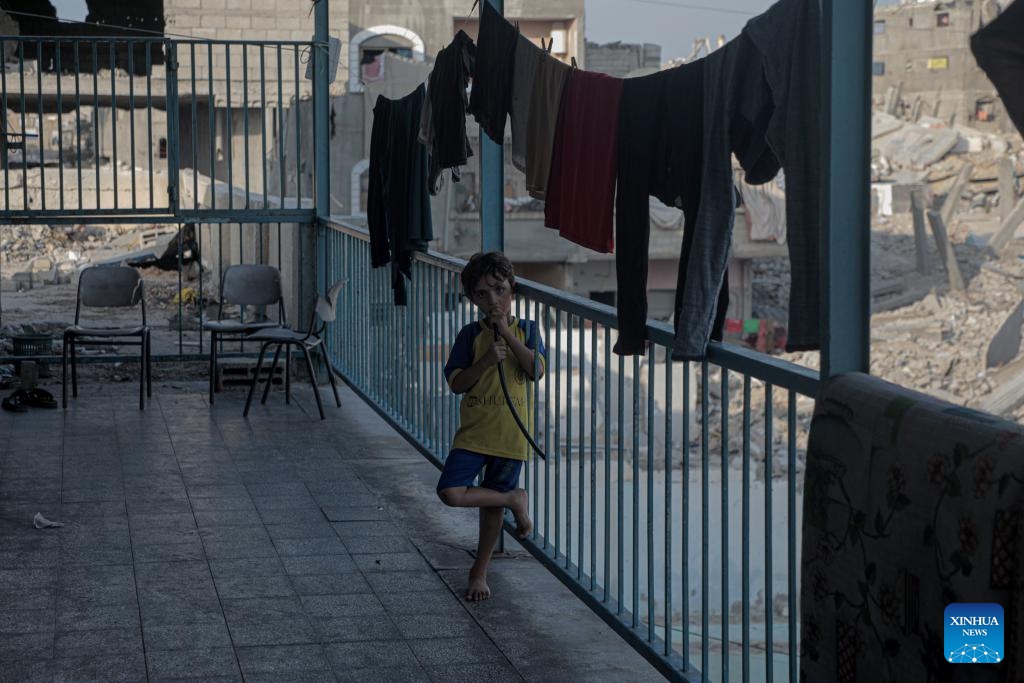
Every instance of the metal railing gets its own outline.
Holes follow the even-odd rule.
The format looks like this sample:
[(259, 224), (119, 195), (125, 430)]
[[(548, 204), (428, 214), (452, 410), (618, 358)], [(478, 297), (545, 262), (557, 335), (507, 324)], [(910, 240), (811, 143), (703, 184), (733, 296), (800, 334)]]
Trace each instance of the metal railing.
[[(311, 198), (313, 169), (302, 170), (312, 134), (299, 115), (298, 99), (311, 96), (312, 84), (304, 75), (312, 43), (297, 41), (241, 41), (122, 37), (38, 37), (0, 36), (0, 52), (12, 57), (0, 72), (0, 106), (5, 114), (0, 131), (0, 167), (5, 185), (0, 200), (0, 221), (81, 222), (89, 220), (143, 222), (213, 220), (311, 221), (315, 214)], [(189, 177), (178, 177), (185, 168), (193, 170)]]
[[(645, 356), (623, 357), (612, 354), (616, 316), (614, 309), (535, 283), (518, 281), (514, 314), (538, 321), (548, 349), (545, 375), (533, 385), (531, 405), (536, 440), (549, 453), (546, 460), (531, 458), (521, 480), (530, 493), (535, 530), (524, 546), (664, 673), (675, 680), (797, 680), (799, 541), (803, 457), (818, 373), (736, 347), (714, 344), (703, 363), (675, 362), (671, 358), (672, 331), (664, 324), (648, 324), (649, 349)], [(330, 355), (351, 386), (438, 466), (444, 461), (457, 425), (459, 399), (448, 390), (441, 370), (459, 329), (477, 317), (458, 285), (462, 261), (434, 253), (416, 256), (407, 308), (392, 305), (390, 268), (370, 269), (368, 235), (362, 228), (333, 221), (324, 230), (328, 281), (347, 275), (339, 316), (327, 342)]]

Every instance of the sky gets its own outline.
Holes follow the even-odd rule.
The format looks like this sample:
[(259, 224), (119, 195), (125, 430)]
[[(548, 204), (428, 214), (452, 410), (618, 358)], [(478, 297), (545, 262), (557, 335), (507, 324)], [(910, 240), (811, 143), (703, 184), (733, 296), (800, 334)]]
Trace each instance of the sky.
[[(723, 33), (727, 39), (735, 37), (749, 18), (767, 9), (775, 0), (585, 0), (585, 32), (587, 39), (601, 44), (615, 41), (659, 44), (662, 48), (662, 61), (685, 56), (691, 52), (694, 39), (701, 37), (714, 38)], [(85, 0), (51, 0), (60, 19), (84, 21), (87, 11)], [(880, 4), (891, 4), (897, 0), (881, 0)]]
[[(691, 52), (694, 40), (700, 37), (714, 38), (723, 33), (728, 40), (736, 36), (749, 18), (764, 11), (773, 4), (774, 0), (585, 0), (585, 34), (588, 40), (600, 43), (617, 41), (637, 43), (647, 42), (662, 45), (662, 62), (673, 58), (686, 56)], [(897, 0), (882, 0), (876, 4), (894, 4)]]

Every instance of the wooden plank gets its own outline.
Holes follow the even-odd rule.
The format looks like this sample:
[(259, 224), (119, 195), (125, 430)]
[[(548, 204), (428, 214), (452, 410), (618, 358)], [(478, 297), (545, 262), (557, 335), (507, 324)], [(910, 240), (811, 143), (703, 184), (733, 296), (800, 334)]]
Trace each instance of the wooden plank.
[(1021, 199), (1011, 213), (1003, 222), (997, 233), (993, 236), (988, 245), (996, 254), (1000, 253), (1010, 241), (1022, 221), (1024, 221), (1024, 199)]
[(1013, 161), (1005, 157), (1000, 160), (998, 168), (1000, 218), (1003, 222), (1008, 218), (1016, 202), (1015, 179), (1015, 170)]
[(957, 262), (955, 252), (949, 239), (944, 222), (939, 212), (931, 209), (927, 214), (940, 254), (948, 274), (950, 287), (953, 292), (963, 292), (965, 288), (964, 281)]
[(977, 401), (975, 407), (987, 412), (1001, 416), (1005, 416), (1024, 404), (1024, 368), (1019, 368), (1016, 374), (1010, 375), (991, 392)]
[(941, 208), (941, 215), (944, 226), (951, 226), (951, 222), (959, 207), (960, 199), (964, 189), (969, 182), (974, 168), (973, 164), (967, 162), (962, 166), (959, 173), (945, 198)]
[(927, 247), (927, 232), (925, 220), (925, 211), (926, 205), (925, 192), (923, 188), (915, 188), (911, 193), (913, 223), (915, 247), (915, 256), (916, 268), (919, 273), (926, 275), (932, 273), (932, 266)]
[(991, 340), (986, 353), (986, 368), (1003, 365), (1017, 357), (1019, 353), (1022, 339), (1021, 330), (1024, 323), (1024, 302), (1021, 302), (1009, 315)]

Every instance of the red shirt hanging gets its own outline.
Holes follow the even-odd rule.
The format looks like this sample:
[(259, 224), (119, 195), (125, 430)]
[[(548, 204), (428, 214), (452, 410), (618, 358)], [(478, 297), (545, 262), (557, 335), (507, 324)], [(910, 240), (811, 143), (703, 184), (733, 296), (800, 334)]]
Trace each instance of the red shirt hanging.
[(545, 201), (545, 226), (558, 229), (563, 237), (595, 251), (609, 253), (614, 249), (613, 213), (617, 163), (617, 135), (619, 103), (623, 80), (598, 73), (572, 69), (563, 92), (557, 125), (550, 174)]

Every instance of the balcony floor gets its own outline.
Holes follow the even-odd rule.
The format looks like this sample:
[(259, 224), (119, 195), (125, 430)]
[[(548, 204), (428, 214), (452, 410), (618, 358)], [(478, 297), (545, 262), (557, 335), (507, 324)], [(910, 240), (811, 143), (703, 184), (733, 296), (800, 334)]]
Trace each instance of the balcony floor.
[[(353, 394), (343, 389), (341, 410), (324, 396), (330, 419), (319, 421), (310, 388), (299, 383), (290, 407), (276, 387), (266, 406), (256, 405), (247, 420), (241, 417), (244, 391), (221, 392), (213, 408), (206, 403), (206, 383), (169, 382), (154, 386), (153, 401), (140, 413), (135, 383), (105, 384), (86, 380), (68, 411), (32, 409), (26, 414), (0, 414), (0, 681), (99, 680), (393, 681), (660, 680), (659, 674), (541, 566), (506, 536), (507, 555), (492, 563), (490, 602), (469, 605), (460, 598), (476, 535), (476, 511), (446, 509), (433, 494), (437, 470)], [(36, 531), (31, 523), (36, 511), (66, 526)]]

